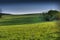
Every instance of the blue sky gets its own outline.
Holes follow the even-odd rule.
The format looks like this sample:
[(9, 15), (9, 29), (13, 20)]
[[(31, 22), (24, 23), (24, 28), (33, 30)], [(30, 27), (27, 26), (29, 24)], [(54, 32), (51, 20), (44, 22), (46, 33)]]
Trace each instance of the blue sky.
[(1, 8), (3, 13), (7, 13), (16, 14), (22, 14), (33, 13), (37, 13), (46, 12), (50, 10), (58, 10), (58, 8), (57, 3), (14, 3), (16, 4), (12, 3), (14, 4), (0, 4), (0, 8)]

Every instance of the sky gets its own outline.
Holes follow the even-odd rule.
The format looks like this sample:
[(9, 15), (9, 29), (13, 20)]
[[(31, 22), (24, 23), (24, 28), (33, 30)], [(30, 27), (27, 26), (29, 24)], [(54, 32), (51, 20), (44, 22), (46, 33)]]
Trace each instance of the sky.
[(39, 13), (46, 12), (50, 10), (58, 10), (58, 4), (55, 2), (46, 2), (44, 1), (40, 2), (42, 1), (37, 2), (39, 1), (35, 2), (37, 1), (33, 2), (34, 1), (29, 2), (25, 1), (27, 2), (20, 1), (22, 2), (9, 2), (6, 0), (4, 3), (3, 0), (0, 4), (0, 9), (2, 9), (2, 13), (6, 13), (15, 14), (24, 14), (35, 13)]

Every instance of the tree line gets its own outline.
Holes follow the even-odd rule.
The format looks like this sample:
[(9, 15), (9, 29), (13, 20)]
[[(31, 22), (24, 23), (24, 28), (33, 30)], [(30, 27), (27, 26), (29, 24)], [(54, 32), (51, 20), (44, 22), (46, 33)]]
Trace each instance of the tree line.
[(42, 13), (43, 17), (44, 17), (45, 21), (51, 21), (56, 20), (60, 20), (59, 16), (60, 18), (60, 12), (56, 10), (50, 10), (46, 13)]

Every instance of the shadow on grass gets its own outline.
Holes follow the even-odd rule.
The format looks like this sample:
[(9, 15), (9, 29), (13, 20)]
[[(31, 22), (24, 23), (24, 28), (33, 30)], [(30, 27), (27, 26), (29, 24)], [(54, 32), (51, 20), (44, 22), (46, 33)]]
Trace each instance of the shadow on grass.
[(5, 21), (0, 22), (0, 26), (1, 26), (4, 25), (2, 26), (11, 25), (17, 25), (26, 24), (30, 24), (34, 23), (43, 22), (42, 18), (36, 17), (25, 17), (21, 18), (15, 18)]

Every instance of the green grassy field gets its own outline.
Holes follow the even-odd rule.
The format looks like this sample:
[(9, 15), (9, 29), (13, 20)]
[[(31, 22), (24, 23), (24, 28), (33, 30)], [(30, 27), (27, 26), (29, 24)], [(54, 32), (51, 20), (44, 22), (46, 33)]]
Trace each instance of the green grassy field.
[(56, 22), (56, 21), (47, 22), (43, 22), (42, 19), (44, 18), (34, 15), (36, 16), (2, 16), (4, 17), (0, 19), (0, 40), (59, 40), (60, 38), (59, 33), (60, 35), (60, 32), (58, 28), (59, 28)]

